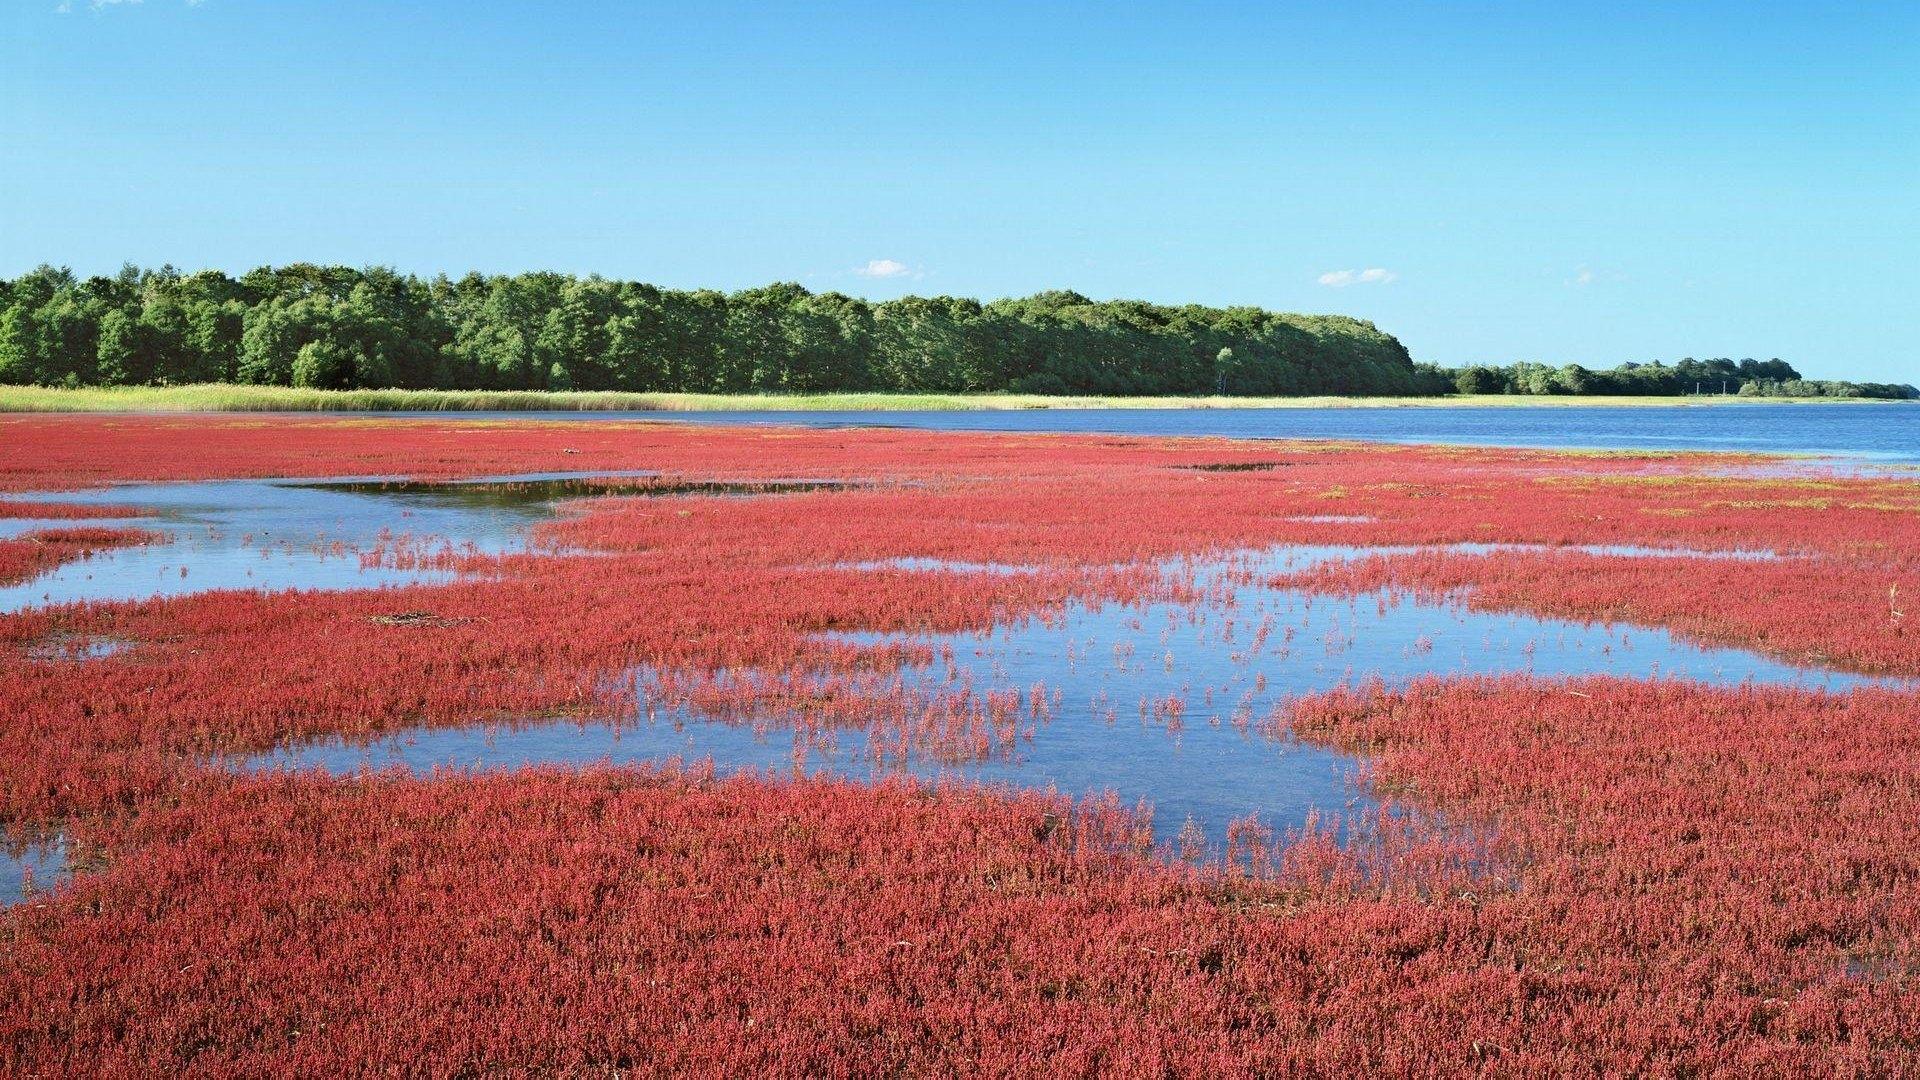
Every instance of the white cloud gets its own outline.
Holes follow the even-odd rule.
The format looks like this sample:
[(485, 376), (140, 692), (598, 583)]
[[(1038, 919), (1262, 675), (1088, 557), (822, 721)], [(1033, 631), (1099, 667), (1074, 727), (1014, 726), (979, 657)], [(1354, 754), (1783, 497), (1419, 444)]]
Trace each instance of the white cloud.
[(1571, 278), (1566, 279), (1566, 284), (1571, 287), (1584, 288), (1595, 286), (1605, 286), (1624, 283), (1630, 280), (1628, 275), (1620, 271), (1603, 267), (1595, 268), (1588, 264), (1580, 264)]
[(1318, 276), (1317, 282), (1324, 286), (1340, 288), (1358, 284), (1387, 284), (1397, 280), (1397, 273), (1383, 268), (1368, 268), (1359, 270), (1345, 269), (1325, 272)]
[(904, 263), (891, 259), (875, 259), (854, 270), (858, 275), (874, 278), (894, 278), (906, 276), (913, 273), (912, 269)]

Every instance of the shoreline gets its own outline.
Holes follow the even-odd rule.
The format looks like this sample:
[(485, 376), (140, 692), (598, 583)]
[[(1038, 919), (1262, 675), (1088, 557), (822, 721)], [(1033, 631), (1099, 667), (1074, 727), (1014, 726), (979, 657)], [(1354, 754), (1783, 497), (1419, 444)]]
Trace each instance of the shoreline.
[(602, 391), (319, 390), (269, 386), (211, 384), (174, 387), (68, 387), (0, 386), (0, 413), (389, 412), (628, 412), (643, 414), (695, 412), (942, 411), (1296, 409), (1657, 407), (1662, 408), (1761, 405), (1851, 405), (1902, 402), (1867, 398), (1794, 398), (1469, 395), (1429, 397), (1134, 397), (1083, 395), (846, 393), (800, 394), (703, 394)]

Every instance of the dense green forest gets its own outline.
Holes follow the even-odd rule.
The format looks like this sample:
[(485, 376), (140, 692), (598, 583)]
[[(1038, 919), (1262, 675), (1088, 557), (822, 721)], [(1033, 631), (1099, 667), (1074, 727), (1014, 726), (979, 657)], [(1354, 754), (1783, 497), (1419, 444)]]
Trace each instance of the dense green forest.
[(1400, 342), (1365, 321), (1339, 316), (1290, 315), (1253, 308), (1168, 307), (1128, 301), (1098, 302), (1064, 291), (984, 304), (969, 299), (911, 297), (879, 303), (784, 283), (726, 294), (548, 273), (423, 279), (392, 272), (301, 264), (243, 274), (125, 269), (117, 277), (80, 278), (45, 266), (0, 285), (0, 382), (73, 385), (231, 382), (331, 388), (576, 389), (738, 393), (851, 391), (1151, 394), (1416, 394), (1445, 389), (1437, 369), (1417, 368)]
[(1736, 394), (1743, 397), (1920, 399), (1920, 390), (1911, 385), (1804, 379), (1788, 362), (1775, 358), (1764, 361), (1684, 358), (1670, 365), (1662, 362), (1626, 363), (1608, 370), (1591, 370), (1574, 363), (1557, 367), (1533, 362), (1521, 362), (1502, 367), (1471, 366), (1452, 373), (1452, 390), (1465, 394), (1670, 396)]
[(952, 297), (909, 297), (880, 303), (785, 283), (726, 294), (550, 273), (424, 279), (387, 270), (298, 264), (243, 274), (125, 268), (116, 276), (84, 278), (47, 265), (0, 284), (0, 384), (159, 385), (219, 382), (347, 389), (362, 387), (513, 390), (617, 390), (721, 393), (846, 391), (1140, 395), (1682, 394), (1726, 391), (1751, 395), (1912, 397), (1913, 387), (1805, 381), (1784, 361), (1680, 360), (1599, 371), (1528, 363), (1452, 371), (1414, 362), (1401, 342), (1361, 319), (1279, 313), (1251, 307), (1164, 306), (1134, 301), (1095, 301), (1067, 290), (987, 303)]

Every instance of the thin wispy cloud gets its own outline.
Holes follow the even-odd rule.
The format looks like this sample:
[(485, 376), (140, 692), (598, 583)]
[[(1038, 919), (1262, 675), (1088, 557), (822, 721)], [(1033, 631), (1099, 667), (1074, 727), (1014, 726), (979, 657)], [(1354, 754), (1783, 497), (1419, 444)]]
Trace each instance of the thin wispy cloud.
[(1341, 288), (1354, 285), (1375, 284), (1389, 284), (1398, 279), (1398, 273), (1382, 268), (1367, 268), (1359, 270), (1346, 269), (1329, 271), (1321, 274), (1316, 280), (1322, 286)]
[(865, 277), (880, 279), (897, 278), (909, 276), (918, 276), (910, 266), (894, 259), (877, 259), (870, 261), (863, 266), (856, 268), (854, 272)]

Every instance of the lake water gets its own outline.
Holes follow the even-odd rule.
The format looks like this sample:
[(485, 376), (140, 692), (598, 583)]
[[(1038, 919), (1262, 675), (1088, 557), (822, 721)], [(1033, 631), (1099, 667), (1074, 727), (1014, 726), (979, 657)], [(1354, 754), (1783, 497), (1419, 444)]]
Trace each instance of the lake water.
[[(822, 427), (896, 427), (934, 430), (1103, 433), (1250, 438), (1305, 438), (1543, 448), (1701, 450), (1809, 454), (1880, 465), (1920, 464), (1920, 403), (1891, 402), (1864, 404), (1719, 404), (1604, 407), (1584, 406), (1441, 406), (1242, 409), (1061, 409), (988, 411), (738, 411), (693, 413), (569, 412), (459, 414), (501, 419), (535, 419), (568, 422), (639, 419), (708, 424), (780, 424)], [(446, 419), (446, 413), (388, 413)]]

